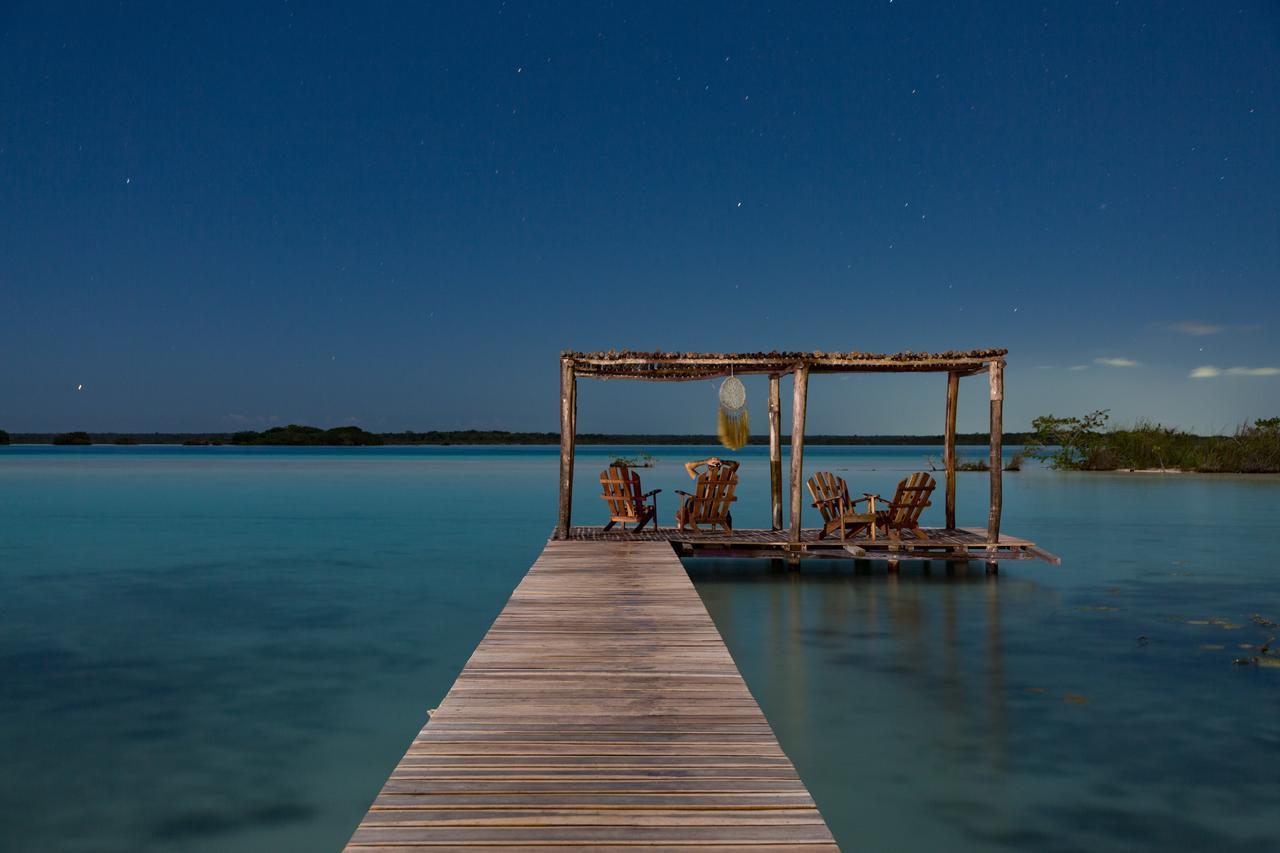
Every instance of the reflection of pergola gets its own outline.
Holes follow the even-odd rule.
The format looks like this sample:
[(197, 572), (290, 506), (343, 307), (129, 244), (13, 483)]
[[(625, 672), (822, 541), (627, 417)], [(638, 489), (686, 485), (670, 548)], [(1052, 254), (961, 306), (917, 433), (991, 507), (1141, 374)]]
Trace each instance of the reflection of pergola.
[(801, 539), (803, 452), (808, 381), (809, 374), (842, 373), (938, 372), (947, 374), (944, 459), (946, 472), (945, 505), (946, 529), (955, 530), (956, 412), (959, 378), (986, 372), (990, 385), (990, 501), (986, 540), (993, 547), (999, 540), (1002, 497), (1002, 423), (1004, 348), (961, 352), (877, 354), (864, 353), (780, 352), (756, 353), (563, 352), (561, 356), (561, 441), (559, 507), (555, 538), (568, 538), (570, 530), (577, 408), (576, 387), (578, 377), (656, 381), (704, 380), (729, 375), (760, 374), (769, 375), (769, 407), (772, 530), (783, 530), (780, 413), (780, 379), (785, 373), (793, 376), (793, 418), (791, 436), (790, 506), (788, 542), (798, 545)]

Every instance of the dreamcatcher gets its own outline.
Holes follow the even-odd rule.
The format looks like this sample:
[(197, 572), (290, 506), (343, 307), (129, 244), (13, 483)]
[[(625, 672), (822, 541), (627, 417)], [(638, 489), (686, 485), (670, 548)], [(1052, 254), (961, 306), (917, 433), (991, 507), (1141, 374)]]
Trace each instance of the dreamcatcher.
[(731, 450), (737, 450), (748, 444), (749, 432), (749, 417), (746, 405), (746, 392), (743, 383), (732, 375), (721, 384), (719, 391), (719, 403), (718, 436), (723, 446)]

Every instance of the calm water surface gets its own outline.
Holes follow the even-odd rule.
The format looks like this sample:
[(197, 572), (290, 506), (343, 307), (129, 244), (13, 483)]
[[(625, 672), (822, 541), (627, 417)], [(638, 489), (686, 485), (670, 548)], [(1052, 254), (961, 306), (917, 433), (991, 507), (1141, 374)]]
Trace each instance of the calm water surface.
[[(540, 549), (554, 520), (556, 448), (310, 449), (0, 447), (0, 850), (336, 851)], [(907, 563), (897, 578), (878, 566), (831, 560), (791, 574), (759, 561), (689, 560), (688, 568), (741, 669), (843, 845), (872, 850), (1274, 849), (1280, 838), (1280, 669), (1231, 664), (1275, 633), (1252, 618), (1280, 620), (1276, 478), (1067, 474), (1031, 470), (1005, 476), (1005, 528), (1064, 556), (1064, 566), (1006, 562), (999, 579)], [(812, 448), (806, 467), (839, 470), (855, 490), (888, 490), (937, 448)], [(692, 448), (656, 448), (658, 467), (642, 472), (668, 524)], [(767, 524), (767, 468), (761, 448), (745, 450), (738, 524)], [(581, 447), (575, 518), (595, 522), (603, 513), (594, 479), (612, 451)], [(982, 474), (960, 475), (960, 523), (983, 524), (986, 481)]]

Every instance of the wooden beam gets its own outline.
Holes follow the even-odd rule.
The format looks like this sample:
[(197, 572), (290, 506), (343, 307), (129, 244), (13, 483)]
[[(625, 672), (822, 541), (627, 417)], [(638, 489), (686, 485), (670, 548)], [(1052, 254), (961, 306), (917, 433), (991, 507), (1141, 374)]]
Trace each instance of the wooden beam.
[(769, 457), (772, 521), (772, 530), (781, 531), (783, 526), (783, 513), (780, 424), (780, 374), (770, 374), (769, 383), (768, 415), (770, 434)]
[(791, 451), (790, 504), (790, 523), (789, 540), (793, 543), (800, 543), (802, 520), (802, 512), (803, 450), (809, 369), (807, 365), (802, 364), (795, 367), (794, 376), (793, 421), (790, 441)]
[(562, 357), (561, 362), (560, 421), (561, 425), (559, 498), (558, 519), (555, 532), (555, 539), (566, 539), (571, 525), (571, 511), (574, 465), (574, 454), (576, 439), (576, 380), (573, 358)]
[(985, 362), (980, 366), (975, 368), (953, 371), (962, 378), (989, 373), (989, 362)]
[(999, 542), (999, 536), (1002, 506), (1002, 471), (1003, 467), (1002, 446), (1003, 362), (999, 360), (992, 360), (989, 370), (990, 394), (990, 500), (987, 539), (989, 545), (993, 546)]
[(952, 370), (948, 375), (944, 445), (944, 462), (946, 474), (945, 507), (945, 528), (955, 530), (956, 523), (955, 512), (956, 490), (956, 426), (959, 382), (960, 374)]

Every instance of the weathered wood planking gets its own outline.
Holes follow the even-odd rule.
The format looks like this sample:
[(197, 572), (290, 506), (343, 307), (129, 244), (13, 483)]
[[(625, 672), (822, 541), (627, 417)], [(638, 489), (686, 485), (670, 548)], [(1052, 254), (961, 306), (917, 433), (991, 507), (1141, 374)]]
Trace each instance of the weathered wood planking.
[[(673, 527), (663, 527), (657, 530), (616, 530), (606, 531), (598, 526), (575, 526), (569, 529), (570, 540), (585, 541), (660, 541), (686, 543), (740, 542), (745, 543), (786, 545), (788, 541), (785, 532), (756, 528), (736, 528), (729, 534), (719, 531), (679, 531)], [(987, 548), (986, 530), (979, 528), (958, 528), (953, 530), (925, 527), (928, 540), (915, 540), (909, 531), (903, 533), (901, 543), (926, 545), (933, 544), (975, 548)], [(801, 543), (839, 545), (838, 539), (819, 540), (817, 528), (807, 528), (802, 531)], [(869, 544), (886, 547), (894, 543), (881, 535), (876, 543), (871, 543), (865, 531), (850, 537), (846, 540), (863, 546)], [(1006, 547), (1032, 547), (1035, 543), (1029, 540), (1001, 533), (999, 544)]]
[(882, 535), (873, 543), (864, 529), (842, 540), (835, 536), (818, 539), (819, 529), (802, 529), (798, 543), (790, 542), (785, 532), (762, 529), (735, 528), (730, 534), (720, 531), (682, 531), (669, 527), (639, 531), (605, 531), (600, 526), (568, 528), (567, 539), (579, 541), (665, 541), (673, 543), (687, 554), (726, 554), (740, 556), (848, 556), (843, 549), (849, 545), (867, 559), (898, 561), (942, 560), (953, 561), (978, 560), (1042, 560), (1056, 565), (1062, 563), (1059, 557), (1038, 547), (1029, 540), (1001, 533), (995, 546), (989, 545), (987, 530), (980, 528), (923, 528), (928, 538), (919, 540), (909, 531), (903, 531), (897, 543)]
[(826, 824), (754, 700), (678, 559), (666, 542), (552, 541), (529, 571), (431, 719), (416, 738), (353, 835), (347, 851), (429, 848), (591, 847), (595, 849), (745, 850), (802, 847), (807, 850), (838, 850)]

